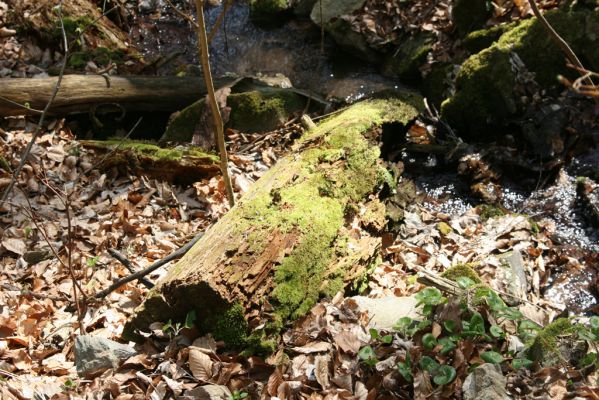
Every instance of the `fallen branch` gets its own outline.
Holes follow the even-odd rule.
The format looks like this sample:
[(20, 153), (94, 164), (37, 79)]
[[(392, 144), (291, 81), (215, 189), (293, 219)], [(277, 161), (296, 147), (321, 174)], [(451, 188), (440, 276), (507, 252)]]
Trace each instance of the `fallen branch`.
[[(130, 261), (121, 253), (114, 249), (108, 248), (108, 253), (114, 258), (118, 261), (129, 270), (132, 274), (136, 273), (135, 269)], [(138, 281), (143, 284), (146, 288), (150, 289), (154, 287), (154, 284), (145, 278), (141, 277)]]
[(188, 243), (166, 257), (158, 261), (146, 268), (116, 281), (106, 289), (97, 293), (94, 297), (97, 299), (102, 299), (125, 284), (135, 280), (138, 280), (171, 261), (185, 255), (198, 240), (205, 234), (202, 232), (197, 235)]

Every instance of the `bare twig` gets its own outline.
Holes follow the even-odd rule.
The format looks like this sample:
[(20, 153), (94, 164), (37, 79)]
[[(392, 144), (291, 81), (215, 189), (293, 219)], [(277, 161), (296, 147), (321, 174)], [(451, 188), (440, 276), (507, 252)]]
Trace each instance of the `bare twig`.
[[(130, 271), (128, 272), (134, 273), (136, 272), (131, 262), (122, 254), (116, 250), (111, 248), (106, 249), (110, 255), (118, 261)], [(154, 287), (154, 284), (145, 278), (141, 277), (138, 281), (143, 284), (146, 288), (150, 289)]]
[(158, 261), (146, 268), (142, 270), (116, 281), (106, 289), (98, 293), (94, 296), (97, 300), (105, 297), (122, 286), (132, 281), (137, 280), (145, 276), (169, 262), (184, 255), (203, 235), (203, 232), (197, 235), (188, 243), (166, 257)]
[(26, 105), (13, 101), (3, 96), (0, 96), (0, 100), (16, 106), (30, 111), (38, 114), (42, 114), (44, 112), (41, 110), (39, 110), (31, 108)]
[(64, 57), (56, 84), (52, 92), (49, 100), (41, 114), (37, 125), (31, 139), (23, 153), (19, 164), (12, 176), (9, 184), (5, 190), (1, 199), (2, 202), (6, 201), (12, 190), (16, 181), (19, 177), (34, 144), (42, 130), (43, 125), (48, 111), (59, 91), (66, 67), (68, 56), (68, 46), (66, 33), (61, 9), (62, 5), (62, 0), (60, 0), (58, 5), (56, 8), (59, 15), (60, 24), (64, 48)]
[(204, 4), (204, 0), (195, 0), (199, 28), (197, 32), (199, 45), (199, 50), (206, 87), (215, 127), (216, 131), (216, 137), (220, 155), (220, 164), (229, 203), (232, 208), (235, 203), (234, 195), (231, 181), (228, 170), (228, 159), (224, 135), (224, 130), (222, 118), (218, 104), (216, 99), (209, 61), (208, 46), (203, 8)]

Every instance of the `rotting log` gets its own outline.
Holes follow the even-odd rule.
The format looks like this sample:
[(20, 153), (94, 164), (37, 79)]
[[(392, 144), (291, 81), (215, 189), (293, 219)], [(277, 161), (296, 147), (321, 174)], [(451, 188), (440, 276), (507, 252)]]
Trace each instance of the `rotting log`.
[(162, 148), (151, 143), (136, 141), (114, 139), (106, 141), (83, 140), (79, 142), (81, 146), (97, 151), (102, 162), (98, 167), (103, 170), (115, 168), (123, 173), (133, 173), (137, 175), (146, 175), (160, 180), (182, 185), (188, 185), (199, 180), (216, 176), (220, 174), (219, 159), (217, 155), (206, 153), (196, 148)]
[[(49, 110), (50, 115), (63, 115), (93, 112), (101, 113), (109, 111), (113, 112), (132, 111), (155, 111), (172, 112), (182, 109), (205, 95), (205, 86), (201, 77), (177, 77), (131, 76), (65, 75), (63, 79), (60, 89)], [(0, 80), (0, 116), (32, 115), (39, 114), (33, 110), (42, 110), (46, 105), (57, 82), (57, 77), (36, 79), (20, 78)], [(215, 80), (217, 87), (234, 82), (237, 78), (224, 78)], [(16, 104), (28, 105), (29, 109)]]
[(304, 314), (324, 295), (332, 295), (362, 277), (377, 257), (380, 238), (364, 231), (358, 236), (348, 223), (357, 210), (366, 209), (364, 215), (381, 213), (384, 222), (384, 208), (373, 194), (390, 176), (381, 164), (378, 145), (368, 142), (383, 123), (390, 123), (406, 125), (418, 115), (422, 102), (418, 95), (404, 93), (395, 98), (368, 100), (354, 105), (325, 121), (304, 135), (295, 146), (293, 154), (283, 158), (252, 187), (235, 207), (206, 232), (203, 238), (169, 271), (167, 275), (151, 292), (125, 327), (124, 338), (139, 339), (138, 331), (147, 331), (152, 322), (174, 319), (183, 320), (189, 311), (195, 310), (200, 326), (232, 345), (251, 346), (265, 346), (263, 339), (277, 333), (285, 323)]

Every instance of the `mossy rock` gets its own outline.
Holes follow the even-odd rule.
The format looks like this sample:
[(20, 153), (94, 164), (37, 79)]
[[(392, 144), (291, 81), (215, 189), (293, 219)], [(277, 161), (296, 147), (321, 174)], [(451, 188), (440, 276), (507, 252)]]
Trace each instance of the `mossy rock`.
[[(232, 109), (226, 126), (246, 133), (265, 132), (272, 131), (287, 121), (292, 114), (302, 112), (308, 103), (308, 99), (292, 89), (265, 87), (246, 92), (229, 94), (226, 105)], [(174, 142), (191, 142), (194, 132), (198, 127), (199, 122), (205, 108), (205, 99), (201, 99), (194, 103), (173, 116), (159, 143)], [(318, 105), (311, 101), (310, 111), (318, 110)]]
[(588, 346), (587, 342), (579, 338), (577, 332), (577, 327), (567, 318), (560, 318), (549, 324), (538, 332), (530, 345), (528, 352), (528, 356), (533, 360), (539, 362), (542, 366), (547, 367), (566, 364), (578, 366), (588, 350)]
[(419, 67), (426, 61), (428, 54), (432, 49), (434, 38), (429, 33), (421, 33), (413, 37), (406, 38), (396, 51), (387, 59), (383, 68), (385, 74), (398, 77), (408, 81), (419, 81), (421, 78)]
[[(507, 118), (515, 116), (519, 110), (517, 97), (513, 90), (516, 85), (516, 76), (512, 69), (510, 58), (512, 52), (517, 54), (529, 70), (535, 73), (537, 82), (543, 87), (548, 88), (557, 84), (557, 74), (572, 76), (573, 72), (566, 68), (563, 54), (537, 20), (533, 18), (522, 22), (502, 35), (496, 43), (469, 58), (464, 62), (456, 79), (456, 94), (442, 103), (442, 117), (458, 130), (459, 134), (467, 138), (481, 138), (481, 132), (493, 133), (489, 128), (494, 127), (499, 133)], [(569, 12), (555, 10), (546, 14), (547, 19), (572, 47), (577, 52), (588, 60), (587, 68), (594, 69), (599, 68), (599, 35), (589, 35), (587, 31), (595, 28), (599, 12)]]
[(462, 278), (462, 277), (471, 279), (475, 284), (483, 283), (479, 275), (473, 268), (473, 264), (465, 264), (459, 263), (449, 268), (441, 274), (441, 276), (452, 281), (457, 282), (458, 278)]
[(453, 64), (435, 64), (432, 69), (423, 80), (420, 86), (422, 93), (438, 110), (443, 100), (447, 99), (447, 92), (449, 88), (449, 84), (454, 67)]
[(500, 38), (504, 33), (517, 25), (516, 23), (511, 23), (507, 24), (500, 24), (487, 29), (482, 29), (471, 32), (462, 40), (462, 46), (472, 54), (477, 53), (490, 46)]
[(458, 34), (462, 36), (474, 30), (481, 28), (488, 18), (489, 18), (491, 9), (487, 0), (455, 0), (452, 9), (451, 17)]

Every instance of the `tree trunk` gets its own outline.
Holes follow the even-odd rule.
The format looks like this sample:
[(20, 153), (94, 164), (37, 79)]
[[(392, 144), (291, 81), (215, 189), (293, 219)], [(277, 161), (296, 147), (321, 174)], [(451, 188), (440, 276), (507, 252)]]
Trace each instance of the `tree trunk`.
[[(112, 76), (107, 78), (97, 75), (65, 75), (60, 89), (49, 111), (53, 115), (64, 115), (76, 113), (85, 113), (96, 110), (100, 114), (103, 110), (122, 111), (158, 111), (173, 112), (186, 107), (206, 94), (205, 86), (201, 77), (163, 77), (141, 76)], [(21, 78), (0, 80), (0, 116), (8, 116), (29, 114), (34, 115), (38, 113), (8, 102), (4, 98), (38, 111), (44, 108), (57, 81), (57, 76), (51, 78), (35, 79)], [(217, 87), (234, 82), (235, 78), (226, 78), (216, 81)]]
[[(368, 140), (380, 136), (382, 123), (396, 123), (405, 126), (419, 114), (421, 99), (416, 95), (404, 94), (399, 98), (363, 101), (323, 122), (300, 139), (292, 154), (282, 159), (256, 183), (234, 208), (207, 231), (205, 235), (170, 271), (151, 293), (125, 328), (124, 337), (131, 339), (139, 338), (135, 330), (148, 331), (149, 323), (171, 319), (182, 320), (191, 309), (195, 310), (201, 326), (232, 345), (256, 345), (255, 339), (276, 334), (285, 323), (306, 313), (321, 296), (329, 296), (360, 279), (376, 259), (380, 240), (375, 231), (384, 227), (384, 206), (373, 195), (388, 176), (379, 159), (379, 147)], [(357, 218), (366, 229), (357, 230), (354, 225)], [(249, 327), (252, 335), (246, 336)]]

